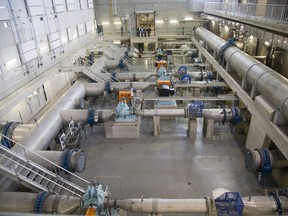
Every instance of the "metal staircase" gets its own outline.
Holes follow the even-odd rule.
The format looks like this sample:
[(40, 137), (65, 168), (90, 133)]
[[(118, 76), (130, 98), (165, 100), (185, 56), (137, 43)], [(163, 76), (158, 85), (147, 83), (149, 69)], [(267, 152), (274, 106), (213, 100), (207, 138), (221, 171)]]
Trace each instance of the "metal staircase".
[(89, 77), (97, 82), (101, 83), (106, 82), (104, 83), (111, 82), (121, 82), (120, 80), (116, 78), (111, 76), (111, 74), (107, 72), (104, 68), (105, 68), (105, 63), (103, 58), (99, 58), (95, 63), (91, 62), (89, 59), (85, 58), (86, 62), (85, 67), (86, 68), (82, 69), (82, 72)]
[[(35, 191), (47, 191), (58, 195), (62, 195), (82, 197), (85, 192), (85, 188), (88, 186), (89, 182), (81, 178), (74, 174), (69, 172), (56, 164), (31, 151), (17, 143), (13, 150), (10, 149), (0, 144), (0, 173), (21, 184)], [(69, 173), (69, 178), (73, 179), (73, 182), (68, 180), (56, 173), (61, 173), (62, 170), (64, 174), (67, 178)], [(46, 164), (45, 168), (35, 162), (40, 160), (44, 160)], [(35, 160), (28, 159), (27, 154), (32, 154)], [(55, 173), (51, 171), (50, 170), (56, 171)]]
[(133, 59), (128, 56), (125, 55), (125, 50), (126, 52), (127, 48), (122, 48), (110, 42), (104, 42), (103, 44), (103, 48), (104, 54), (105, 54), (110, 58), (117, 60), (124, 59), (126, 63), (128, 70), (133, 70), (134, 68), (135, 63)]

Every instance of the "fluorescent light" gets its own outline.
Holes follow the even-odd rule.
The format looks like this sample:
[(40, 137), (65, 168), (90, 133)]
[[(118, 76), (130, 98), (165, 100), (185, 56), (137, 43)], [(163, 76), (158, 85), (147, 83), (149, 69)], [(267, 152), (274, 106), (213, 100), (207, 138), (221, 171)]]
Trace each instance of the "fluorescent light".
[(65, 37), (61, 39), (62, 43), (66, 43), (68, 39), (69, 38)]
[(121, 44), (121, 41), (120, 40), (117, 40), (113, 41), (113, 44)]
[(104, 21), (103, 20), (102, 25), (108, 25), (111, 24), (107, 21)]
[(155, 23), (158, 24), (163, 24), (163, 20), (156, 20)]
[(173, 24), (177, 23), (179, 21), (175, 20), (170, 20), (170, 23)]
[(271, 44), (267, 41), (266, 40), (264, 44), (268, 46)]
[(191, 17), (185, 17), (184, 20), (186, 21), (190, 21), (194, 19)]
[(5, 22), (3, 23), (5, 28), (9, 27), (8, 26), (7, 22)]
[(10, 60), (5, 63), (5, 66), (9, 67), (10, 66), (17, 62), (17, 59), (15, 58), (11, 60)]
[[(121, 21), (115, 21), (114, 24), (116, 25), (120, 25), (121, 23)], [(102, 24), (103, 24), (103, 23), (102, 22)]]
[(46, 45), (42, 47), (41, 46), (40, 51), (43, 51), (47, 49), (48, 47)]
[(7, 7), (0, 6), (0, 9), (3, 9)]
[(253, 34), (252, 36), (251, 34), (249, 37), (250, 40), (253, 40), (254, 38)]

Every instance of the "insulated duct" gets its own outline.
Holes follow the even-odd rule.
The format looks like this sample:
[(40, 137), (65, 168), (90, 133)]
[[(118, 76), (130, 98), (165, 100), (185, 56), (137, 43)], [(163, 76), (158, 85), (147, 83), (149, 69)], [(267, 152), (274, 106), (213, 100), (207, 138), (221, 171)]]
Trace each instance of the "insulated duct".
[[(204, 43), (204, 45), (208, 45), (217, 54), (221, 57), (222, 54), (230, 68), (234, 69), (237, 73), (259, 92), (277, 108), (282, 112), (284, 116), (288, 119), (288, 80), (284, 77), (247, 54), (242, 51), (238, 48), (234, 46), (227, 46), (227, 42), (215, 35), (209, 31), (202, 27), (195, 28), (195, 33)], [(224, 50), (225, 44), (226, 46)]]

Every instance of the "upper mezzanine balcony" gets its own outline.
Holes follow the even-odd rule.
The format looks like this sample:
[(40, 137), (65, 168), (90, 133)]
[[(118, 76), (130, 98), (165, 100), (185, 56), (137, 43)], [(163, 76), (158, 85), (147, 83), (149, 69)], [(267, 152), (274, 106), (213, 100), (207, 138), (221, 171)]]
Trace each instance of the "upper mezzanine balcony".
[(288, 27), (287, 29), (288, 21), (288, 5), (264, 4), (255, 4), (233, 3), (206, 2), (204, 8), (205, 13), (225, 18), (233, 20), (239, 22), (256, 26), (262, 28), (278, 32), (282, 34), (288, 34)]

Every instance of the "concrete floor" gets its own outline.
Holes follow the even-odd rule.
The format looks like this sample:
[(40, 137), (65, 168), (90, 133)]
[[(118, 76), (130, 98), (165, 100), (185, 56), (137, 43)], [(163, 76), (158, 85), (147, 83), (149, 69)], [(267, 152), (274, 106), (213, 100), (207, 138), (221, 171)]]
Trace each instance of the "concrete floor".
[[(88, 136), (87, 140), (82, 140), (81, 147), (86, 152), (87, 160), (87, 166), (85, 170), (80, 176), (90, 181), (96, 177), (97, 181), (105, 185), (108, 185), (113, 198), (202, 198), (205, 196), (211, 196), (214, 189), (221, 188), (225, 188), (231, 191), (238, 191), (242, 196), (257, 195), (264, 195), (264, 188), (275, 187), (274, 183), (269, 180), (263, 185), (258, 184), (256, 175), (247, 171), (244, 163), (245, 141), (246, 137), (243, 135), (234, 135), (230, 133), (230, 129), (228, 125), (215, 124), (214, 135), (212, 138), (205, 138), (202, 134), (203, 119), (197, 119), (198, 128), (197, 131), (197, 137), (193, 139), (187, 137), (187, 119), (181, 118), (176, 118), (168, 120), (161, 120), (161, 133), (159, 137), (153, 137), (153, 123), (152, 119), (142, 118), (140, 133), (139, 139), (105, 139), (104, 125), (94, 126), (93, 131), (87, 127), (87, 132)], [(138, 60), (136, 71), (151, 71), (155, 70), (153, 62), (148, 63), (147, 59)], [(96, 104), (100, 104), (99, 99)], [(111, 105), (113, 102), (107, 102)]]

